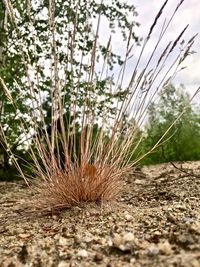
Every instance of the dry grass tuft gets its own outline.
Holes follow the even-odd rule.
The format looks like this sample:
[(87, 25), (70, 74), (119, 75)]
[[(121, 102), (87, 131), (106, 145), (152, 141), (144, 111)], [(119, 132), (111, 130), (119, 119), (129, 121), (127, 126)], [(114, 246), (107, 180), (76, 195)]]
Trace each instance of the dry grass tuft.
[(35, 184), (37, 191), (42, 197), (39, 201), (36, 202), (37, 208), (48, 208), (50, 207), (54, 209), (66, 208), (83, 203), (87, 202), (91, 202), (100, 203), (109, 201), (114, 199), (122, 185), (121, 174), (116, 172), (113, 168), (107, 167), (102, 168), (97, 166), (87, 164), (82, 167), (76, 167), (72, 170), (68, 172), (65, 170), (60, 170), (59, 167), (51, 177), (47, 177), (47, 180), (45, 181), (38, 180)]

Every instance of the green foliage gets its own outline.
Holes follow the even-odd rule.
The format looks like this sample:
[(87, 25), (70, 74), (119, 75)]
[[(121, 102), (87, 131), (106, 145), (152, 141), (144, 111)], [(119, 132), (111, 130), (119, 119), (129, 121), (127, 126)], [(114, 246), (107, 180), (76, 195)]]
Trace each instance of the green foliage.
[(153, 164), (171, 161), (200, 160), (200, 114), (199, 110), (194, 109), (191, 104), (189, 99), (189, 95), (185, 91), (185, 87), (176, 88), (172, 85), (168, 85), (165, 89), (161, 95), (159, 103), (152, 103), (149, 109), (149, 124), (147, 128), (146, 137), (143, 143), (143, 152), (145, 152), (152, 148), (160, 139), (161, 137), (170, 126), (171, 124), (186, 107), (185, 113), (183, 115), (168, 132), (165, 137), (164, 140), (160, 141), (160, 146), (153, 152), (144, 159), (141, 163), (144, 164)]
[[(55, 83), (50, 62), (54, 53), (57, 57), (59, 73), (59, 77), (61, 84), (65, 91), (64, 104), (65, 117), (69, 118), (70, 111), (72, 107), (75, 98), (79, 107), (83, 107), (83, 98), (86, 87), (90, 90), (95, 92), (102, 100), (98, 107), (94, 108), (98, 117), (102, 117), (106, 110), (112, 117), (116, 111), (114, 107), (114, 101), (120, 101), (125, 97), (125, 92), (121, 90), (114, 96), (110, 89), (114, 81), (112, 75), (108, 76), (103, 80), (98, 71), (94, 74), (90, 88), (84, 82), (84, 77), (90, 67), (90, 63), (86, 62), (81, 62), (81, 55), (91, 57), (94, 42), (95, 32), (95, 28), (92, 24), (96, 24), (100, 11), (103, 18), (106, 19), (112, 32), (119, 29), (124, 39), (127, 40), (131, 27), (137, 27), (140, 25), (133, 20), (137, 15), (134, 5), (129, 5), (118, 0), (111, 3), (100, 4), (95, 1), (87, 1), (83, 0), (75, 1), (66, 1), (62, 0), (56, 1), (56, 6), (49, 7), (49, 1), (12, 1), (16, 18), (17, 29), (6, 12), (3, 2), (0, 5), (0, 50), (1, 54), (0, 59), (0, 75), (4, 80), (9, 89), (13, 99), (17, 105), (12, 105), (3, 92), (3, 88), (0, 86), (1, 109), (0, 120), (0, 124), (4, 126), (4, 132), (11, 150), (16, 154), (28, 159), (28, 155), (24, 151), (23, 140), (27, 139), (22, 135), (21, 120), (25, 121), (28, 130), (32, 128), (29, 118), (35, 116), (34, 120), (40, 125), (38, 118), (38, 112), (30, 101), (30, 91), (26, 88), (37, 87), (38, 92), (42, 95), (41, 108), (45, 118), (47, 129), (51, 129), (52, 108), (51, 103), (52, 97), (55, 93)], [(97, 63), (101, 64), (108, 52), (107, 43), (97, 43)], [(108, 59), (108, 64), (111, 71), (115, 65), (123, 65), (123, 60), (119, 54), (111, 53)], [(76, 117), (71, 116), (70, 122), (66, 120), (66, 128), (70, 128), (70, 124), (74, 124), (73, 119), (79, 130), (78, 122), (81, 112), (81, 108), (77, 110)], [(48, 15), (49, 10), (54, 11), (55, 25), (52, 25)], [(52, 43), (52, 32), (54, 26), (55, 32), (56, 51), (53, 50)], [(31, 71), (31, 67), (34, 79), (31, 81), (27, 79), (26, 71)], [(140, 40), (135, 34), (133, 29), (131, 38), (138, 44)], [(88, 106), (95, 106), (95, 98), (89, 100)], [(24, 65), (25, 61), (30, 70)], [(83, 65), (80, 72), (80, 64)], [(5, 164), (8, 165), (8, 157)], [(2, 147), (4, 153), (6, 148)], [(79, 88), (79, 90), (74, 90), (74, 88)], [(39, 94), (35, 98), (39, 98)], [(35, 69), (36, 73), (32, 70)]]

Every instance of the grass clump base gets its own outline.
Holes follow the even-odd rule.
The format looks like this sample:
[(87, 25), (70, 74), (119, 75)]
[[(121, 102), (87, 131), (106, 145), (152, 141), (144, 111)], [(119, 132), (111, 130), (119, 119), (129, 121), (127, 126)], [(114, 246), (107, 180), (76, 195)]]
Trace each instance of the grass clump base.
[(53, 171), (51, 177), (46, 177), (46, 180), (41, 181), (40, 177), (36, 179), (33, 184), (34, 189), (40, 196), (35, 203), (37, 209), (49, 208), (49, 207), (55, 210), (61, 210), (59, 209), (69, 208), (73, 206), (78, 206), (84, 203), (94, 202), (95, 203), (103, 203), (115, 199), (123, 185), (122, 183), (121, 174), (117, 172), (112, 168), (108, 167), (101, 167), (87, 164), (82, 167), (75, 167), (68, 172), (59, 168)]

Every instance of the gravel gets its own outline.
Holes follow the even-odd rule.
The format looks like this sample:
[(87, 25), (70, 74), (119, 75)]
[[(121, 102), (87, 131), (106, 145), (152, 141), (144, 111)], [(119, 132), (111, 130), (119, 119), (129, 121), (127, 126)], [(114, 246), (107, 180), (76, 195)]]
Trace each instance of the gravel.
[(30, 266), (37, 267), (94, 266), (119, 267), (128, 266), (141, 267), (145, 266), (156, 267), (200, 267), (200, 178), (200, 162), (186, 162), (176, 165), (185, 169), (184, 173), (168, 164), (145, 167), (125, 178), (125, 185), (121, 194), (115, 202), (100, 205), (88, 203), (78, 207), (74, 207), (57, 214), (40, 214), (30, 212), (30, 201), (35, 197), (26, 187), (23, 183), (12, 183), (0, 182), (0, 267), (11, 267)]

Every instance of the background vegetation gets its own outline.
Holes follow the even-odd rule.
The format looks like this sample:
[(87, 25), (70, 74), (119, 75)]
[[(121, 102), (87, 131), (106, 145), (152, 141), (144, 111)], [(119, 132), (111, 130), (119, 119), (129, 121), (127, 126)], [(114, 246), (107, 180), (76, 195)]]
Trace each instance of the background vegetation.
[(186, 110), (180, 120), (178, 120), (168, 133), (166, 137), (166, 141), (162, 142), (158, 148), (144, 159), (141, 163), (144, 164), (154, 164), (171, 161), (185, 161), (200, 160), (200, 113), (199, 108), (194, 105), (190, 104), (190, 98), (184, 86), (177, 88), (171, 84), (167, 88), (164, 94), (161, 95), (158, 103), (152, 103), (149, 108), (149, 116), (145, 131), (145, 138), (143, 144), (143, 150), (146, 151), (152, 147), (155, 142), (157, 142), (162, 135), (174, 120), (184, 107), (186, 107)]
[[(110, 90), (110, 84), (114, 82), (112, 76), (102, 77), (100, 73), (95, 73), (96, 86), (91, 88), (79, 78), (86, 75), (90, 68), (89, 63), (81, 59), (86, 55), (91, 55), (93, 50), (94, 31), (93, 22), (97, 23), (97, 19), (100, 13), (109, 21), (109, 25), (113, 33), (117, 28), (126, 41), (129, 35), (130, 27), (137, 27), (140, 25), (133, 20), (137, 15), (134, 5), (123, 4), (118, 1), (111, 3), (99, 5), (94, 1), (80, 1), (78, 10), (74, 1), (58, 1), (54, 9), (54, 18), (56, 25), (56, 30), (55, 45), (58, 51), (53, 51), (49, 39), (52, 33), (53, 26), (49, 20), (48, 13), (50, 1), (36, 1), (33, 6), (30, 1), (11, 1), (14, 8), (17, 14), (19, 31), (15, 27), (9, 16), (5, 6), (5, 2), (0, 2), (0, 75), (11, 90), (12, 98), (17, 105), (15, 108), (4, 93), (2, 85), (0, 83), (0, 123), (3, 127), (9, 148), (19, 159), (19, 164), (23, 164), (23, 158), (27, 161), (31, 161), (28, 151), (24, 150), (24, 145), (28, 140), (24, 137), (21, 125), (21, 119), (26, 122), (27, 127), (32, 128), (27, 110), (30, 108), (30, 92), (28, 88), (35, 89), (35, 86), (26, 76), (27, 69), (23, 66), (26, 59), (33, 67), (33, 73), (37, 81), (37, 94), (39, 91), (42, 98), (42, 109), (45, 115), (45, 120), (47, 131), (50, 135), (51, 131), (52, 108), (51, 103), (52, 91), (55, 83), (51, 68), (51, 61), (54, 54), (59, 56), (52, 60), (56, 60), (59, 71), (62, 75), (59, 78), (63, 84), (65, 93), (64, 102), (65, 119), (70, 116), (70, 108), (75, 98), (76, 103), (79, 108), (76, 115), (75, 125), (77, 133), (80, 129), (80, 109), (83, 105), (85, 95), (83, 94), (85, 87), (102, 98), (95, 111), (99, 118), (102, 118), (105, 107), (112, 118), (114, 111), (113, 100), (120, 101), (124, 95), (123, 89), (114, 96)], [(0, 179), (5, 179), (13, 176), (16, 172), (9, 163), (9, 157), (7, 153), (8, 148), (2, 135), (0, 135)], [(120, 55), (110, 52), (108, 63), (110, 70), (116, 65), (122, 65), (123, 61)], [(101, 56), (106, 57), (107, 49), (107, 44), (97, 43), (97, 62)], [(38, 118), (38, 112), (33, 105), (31, 113), (35, 117), (35, 121), (41, 131), (41, 137), (44, 133), (44, 128), (41, 122)], [(132, 32), (131, 37), (138, 46), (140, 39)], [(71, 115), (71, 122), (65, 120), (66, 128), (70, 128), (69, 124), (73, 124), (74, 117)], [(92, 106), (96, 99), (91, 99), (88, 105)], [(26, 53), (22, 54), (22, 42)], [(61, 131), (60, 125), (58, 121), (58, 131)], [(72, 88), (79, 87), (79, 90), (72, 90)], [(34, 73), (34, 69), (38, 72)]]

